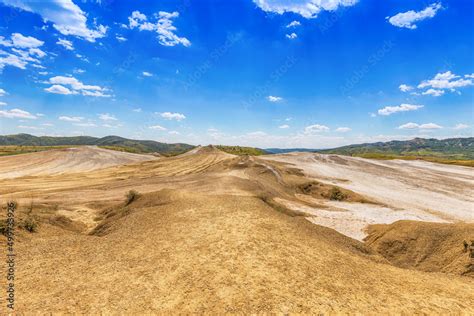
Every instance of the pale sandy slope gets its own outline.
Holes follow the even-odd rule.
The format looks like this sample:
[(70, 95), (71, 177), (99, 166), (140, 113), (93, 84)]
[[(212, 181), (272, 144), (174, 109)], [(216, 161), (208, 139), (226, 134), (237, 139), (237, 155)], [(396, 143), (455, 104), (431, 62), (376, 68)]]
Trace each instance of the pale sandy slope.
[[(273, 203), (273, 197), (298, 202), (296, 185), (310, 181), (297, 170), (272, 161), (228, 155), (212, 148), (202, 148), (190, 154), (80, 173), (57, 174), (26, 178), (0, 179), (0, 202), (4, 204), (6, 199), (15, 199), (21, 207), (15, 215), (19, 223), (25, 211), (39, 221), (38, 231), (32, 234), (18, 228), (15, 248), (17, 259), (15, 286), (17, 314), (147, 315), (152, 314), (280, 314), (287, 313), (335, 315), (340, 314), (396, 315), (429, 314), (474, 314), (474, 283), (472, 278), (403, 269), (394, 266), (361, 242), (354, 240), (325, 227), (312, 224), (298, 214), (293, 214)], [(127, 207), (124, 202), (125, 193), (133, 189), (142, 194)], [(0, 235), (0, 248), (6, 249), (5, 239)], [(381, 207), (373, 204), (349, 204), (354, 206)], [(462, 256), (462, 240), (455, 240)], [(0, 280), (5, 278), (4, 269), (0, 269)], [(91, 232), (89, 224), (97, 225)], [(86, 227), (81, 231), (81, 221)]]
[(143, 155), (116, 151), (104, 149), (93, 146), (83, 146), (81, 147), (69, 148), (17, 155), (0, 157), (0, 178), (13, 178), (25, 176), (32, 176), (57, 174), (90, 171), (120, 165), (157, 159), (157, 158), (151, 155)]
[(324, 210), (288, 203), (293, 208), (302, 210), (314, 215), (309, 218), (312, 222), (333, 228), (353, 238), (362, 239), (365, 235), (364, 229), (368, 224), (389, 223), (404, 219), (437, 222), (453, 222), (457, 221), (474, 222), (474, 168), (438, 164), (422, 161), (384, 160), (374, 160), (334, 155), (323, 155), (311, 153), (289, 153), (290, 154), (264, 156), (264, 159), (274, 160), (294, 164), (297, 168), (301, 168), (309, 176), (321, 182), (329, 183), (355, 191), (381, 203), (386, 206), (339, 202), (327, 202), (334, 210)]

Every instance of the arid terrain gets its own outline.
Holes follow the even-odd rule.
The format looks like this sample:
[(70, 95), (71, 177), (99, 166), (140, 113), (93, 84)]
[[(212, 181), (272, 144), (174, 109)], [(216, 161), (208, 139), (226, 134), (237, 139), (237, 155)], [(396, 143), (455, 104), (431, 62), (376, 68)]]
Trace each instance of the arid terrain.
[[(16, 241), (16, 309), (18, 313), (62, 313), (103, 314), (264, 312), (275, 313), (470, 314), (474, 314), (474, 267), (463, 248), (463, 240), (474, 240), (474, 173), (472, 168), (417, 161), (380, 161), (332, 155), (304, 153), (259, 156), (234, 156), (210, 146), (196, 148), (182, 155), (168, 158), (124, 153), (91, 147), (33, 153), (0, 158), (0, 195), (3, 208), (8, 200), (18, 201)], [(33, 233), (21, 226), (27, 218), (38, 224)]]

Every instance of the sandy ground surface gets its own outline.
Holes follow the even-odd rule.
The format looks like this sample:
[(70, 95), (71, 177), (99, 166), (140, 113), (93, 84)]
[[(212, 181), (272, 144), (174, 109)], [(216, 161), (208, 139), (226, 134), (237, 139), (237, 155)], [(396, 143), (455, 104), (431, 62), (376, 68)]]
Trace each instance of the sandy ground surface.
[(366, 235), (365, 228), (368, 224), (383, 223), (390, 223), (404, 219), (437, 222), (454, 222), (459, 221), (474, 222), (474, 168), (438, 164), (422, 161), (386, 160), (373, 160), (335, 155), (323, 155), (311, 153), (291, 153), (287, 154), (264, 156), (263, 160), (272, 160), (288, 163), (302, 169), (307, 176), (316, 180), (349, 189), (379, 202), (384, 206), (370, 206), (353, 203), (329, 202), (325, 204), (344, 209), (334, 212), (293, 204), (292, 208), (302, 210), (314, 216), (308, 218), (313, 222), (333, 228), (353, 238), (361, 239)]
[[(20, 177), (0, 176), (0, 200), (2, 205), (12, 198), (21, 205), (16, 217), (20, 224), (27, 213), (39, 222), (37, 233), (29, 233), (19, 227), (17, 234), (16, 306), (19, 313), (133, 314), (156, 313), (312, 313), (415, 314), (474, 313), (474, 282), (472, 278), (452, 274), (424, 272), (396, 267), (381, 255), (363, 243), (320, 224), (341, 230), (352, 222), (380, 222), (396, 220), (398, 215), (424, 220), (452, 221), (456, 213), (452, 210), (441, 217), (442, 208), (416, 210), (396, 204), (396, 191), (385, 201), (382, 194), (370, 196), (381, 203), (361, 203), (366, 197), (347, 190), (349, 199), (344, 202), (329, 201), (323, 193), (333, 186), (319, 183), (314, 190), (305, 190), (316, 180), (357, 188), (349, 171), (356, 175), (356, 165), (339, 174), (334, 174), (338, 168), (335, 162), (321, 163), (324, 175), (309, 174), (308, 169), (315, 162), (293, 164), (266, 158), (238, 157), (207, 147), (176, 157), (136, 162), (80, 172), (76, 168), (74, 173), (30, 174)], [(430, 175), (459, 186), (456, 192), (445, 182), (433, 186), (431, 193), (440, 197), (439, 205), (445, 204), (444, 195), (464, 206), (467, 200), (460, 198), (461, 184), (472, 185), (471, 177), (460, 169), (455, 171), (436, 165)], [(381, 183), (389, 181), (412, 188), (415, 175), (408, 175), (405, 181), (394, 170), (388, 180), (381, 176)], [(129, 205), (125, 205), (125, 193), (135, 189), (141, 195)], [(317, 222), (317, 210), (324, 211), (330, 223)], [(430, 184), (421, 182), (419, 190), (428, 195)], [(346, 231), (347, 235), (360, 233), (358, 224)], [(360, 160), (373, 168), (381, 168), (378, 162)], [(6, 174), (10, 167), (0, 164), (0, 174)], [(294, 155), (283, 155), (274, 158), (281, 161)], [(41, 153), (47, 160), (57, 153)], [(461, 208), (459, 219), (470, 214)], [(407, 205), (422, 205), (413, 198)], [(467, 224), (466, 232), (474, 231), (474, 225)], [(460, 253), (461, 265), (468, 258)], [(5, 240), (0, 237), (0, 247), (5, 248)], [(0, 268), (0, 279), (5, 279), (4, 271)], [(366, 176), (373, 179), (376, 171)], [(387, 184), (381, 189), (390, 191)]]
[(143, 155), (113, 151), (92, 146), (82, 146), (80, 147), (53, 150), (46, 152), (40, 152), (9, 156), (0, 157), (0, 178), (13, 178), (31, 175), (35, 176), (79, 172), (91, 171), (108, 167), (144, 161), (158, 159), (151, 155)]

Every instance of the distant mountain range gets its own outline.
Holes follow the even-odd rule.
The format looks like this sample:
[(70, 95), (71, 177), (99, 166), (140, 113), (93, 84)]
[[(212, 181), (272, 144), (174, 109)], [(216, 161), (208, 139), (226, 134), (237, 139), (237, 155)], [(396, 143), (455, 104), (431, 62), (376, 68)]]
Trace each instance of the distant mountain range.
[[(474, 160), (474, 136), (469, 138), (431, 139), (417, 138), (406, 141), (396, 141), (368, 143), (344, 146), (336, 148), (320, 150), (303, 148), (294, 148), (288, 149), (272, 148), (262, 149), (249, 147), (231, 146), (217, 146), (222, 150), (235, 154), (259, 155), (264, 154), (278, 154), (297, 151), (302, 152), (313, 152), (385, 159), (404, 157), (409, 158), (428, 157), (455, 160)], [(112, 149), (138, 153), (159, 153), (165, 155), (174, 155), (185, 152), (196, 146), (183, 143), (168, 144), (149, 140), (134, 140), (116, 136), (108, 136), (101, 138), (87, 136), (61, 137), (43, 136), (39, 137), (26, 134), (0, 136), (0, 146), (10, 145), (19, 146), (64, 146), (93, 145)]]
[(474, 137), (466, 138), (454, 138), (438, 140), (439, 139), (431, 139), (417, 138), (406, 141), (396, 141), (369, 143), (345, 146), (332, 149), (318, 150), (315, 152), (367, 157), (370, 158), (378, 158), (377, 155), (411, 156), (430, 157), (435, 157), (447, 159), (474, 159)]
[(117, 136), (108, 136), (101, 138), (87, 136), (65, 137), (61, 137), (43, 136), (39, 137), (27, 134), (17, 134), (15, 135), (10, 135), (0, 136), (0, 145), (4, 146), (8, 145), (25, 146), (62, 146), (69, 145), (73, 146), (82, 145), (93, 145), (107, 148), (124, 150), (125, 151), (139, 153), (158, 153), (166, 155), (172, 155), (184, 152), (196, 147), (192, 145), (181, 143), (170, 144), (158, 142), (150, 140), (136, 140), (128, 139)]

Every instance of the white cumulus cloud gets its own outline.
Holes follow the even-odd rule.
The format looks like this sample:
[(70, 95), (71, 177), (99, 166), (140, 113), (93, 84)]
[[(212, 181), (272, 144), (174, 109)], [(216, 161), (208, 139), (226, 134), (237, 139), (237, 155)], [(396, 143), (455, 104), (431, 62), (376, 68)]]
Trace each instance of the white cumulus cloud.
[(147, 77), (151, 77), (154, 75), (152, 73), (145, 71), (143, 71), (142, 74), (143, 76)]
[(422, 81), (418, 86), (419, 89), (427, 88), (442, 89), (447, 89), (454, 90), (458, 88), (465, 87), (474, 85), (472, 79), (465, 79), (458, 75), (454, 74), (450, 71), (446, 71), (448, 72), (440, 73), (436, 74), (434, 78), (432, 79)]
[(77, 92), (73, 90), (71, 90), (61, 85), (53, 85), (48, 88), (45, 88), (44, 90), (50, 93), (57, 94), (69, 95), (73, 94), (77, 94)]
[(0, 44), (7, 47), (13, 47), (25, 49), (26, 48), (36, 48), (41, 47), (44, 43), (44, 42), (33, 37), (29, 36), (25, 36), (19, 33), (13, 33), (10, 40), (5, 40), (4, 37), (0, 37)]
[(286, 25), (286, 28), (290, 28), (299, 26), (302, 24), (298, 21), (295, 20)]
[(157, 21), (151, 23), (146, 16), (138, 11), (134, 11), (129, 18), (129, 28), (132, 29), (137, 28), (141, 31), (152, 31), (157, 33), (158, 40), (161, 45), (167, 46), (171, 46), (182, 45), (186, 47), (190, 46), (191, 42), (187, 38), (176, 35), (177, 28), (173, 24), (173, 19), (179, 17), (179, 13), (177, 12), (168, 13), (170, 12), (161, 11), (156, 14)]
[(267, 100), (271, 102), (278, 102), (283, 100), (283, 98), (278, 96), (273, 96), (269, 95), (271, 96), (267, 96)]
[(294, 1), (282, 0), (254, 0), (254, 3), (261, 9), (266, 12), (279, 14), (283, 14), (288, 12), (298, 14), (305, 18), (316, 18), (321, 11), (333, 11), (341, 7), (348, 7), (356, 4), (358, 0), (298, 0)]
[(50, 93), (63, 94), (81, 94), (85, 96), (104, 97), (111, 97), (111, 95), (105, 93), (107, 89), (96, 85), (88, 85), (83, 83), (77, 79), (71, 76), (56, 76), (49, 79), (48, 83), (52, 84), (52, 86), (43, 90)]
[(54, 28), (62, 34), (76, 36), (84, 39), (93, 43), (98, 38), (104, 37), (107, 31), (107, 27), (100, 25), (95, 26), (95, 30), (87, 26), (87, 15), (75, 4), (70, 0), (41, 1), (33, 0), (0, 0), (0, 1), (9, 6), (40, 15), (44, 21), (52, 23)]
[(446, 92), (443, 90), (441, 90), (433, 89), (432, 88), (427, 90), (423, 92), (422, 91), (422, 95), (431, 95), (437, 97), (442, 95)]
[(288, 34), (286, 34), (286, 38), (291, 39), (296, 39), (298, 37), (296, 33), (292, 32), (294, 33)]
[(417, 12), (418, 11), (411, 10), (403, 13), (399, 13), (391, 17), (387, 17), (388, 22), (393, 25), (401, 28), (416, 29), (417, 27), (416, 23), (429, 18), (433, 18), (440, 9), (442, 8), (441, 3), (433, 3), (422, 10)]
[(22, 69), (26, 69), (26, 66), (30, 64), (35, 67), (39, 68), (44, 67), (40, 65), (41, 61), (37, 58), (42, 58), (46, 56), (46, 53), (39, 48), (44, 44), (44, 42), (33, 37), (29, 36), (25, 36), (19, 33), (12, 33), (9, 40), (4, 38), (3, 36), (0, 36), (0, 45), (6, 47), (9, 51), (0, 50), (0, 73), (6, 65)]
[(286, 129), (290, 128), (290, 126), (286, 124), (282, 124), (284, 125), (280, 125), (279, 128), (282, 129)]
[(410, 91), (414, 89), (413, 87), (405, 84), (401, 84), (399, 87), (400, 91), (405, 92), (406, 92)]
[(314, 133), (327, 131), (330, 129), (327, 126), (318, 124), (313, 124), (315, 125), (312, 125), (305, 127), (304, 132), (306, 134), (312, 134)]
[(163, 118), (167, 120), (173, 120), (180, 121), (185, 119), (187, 117), (183, 114), (179, 113), (166, 112), (162, 112), (164, 113), (159, 113), (159, 115)]

